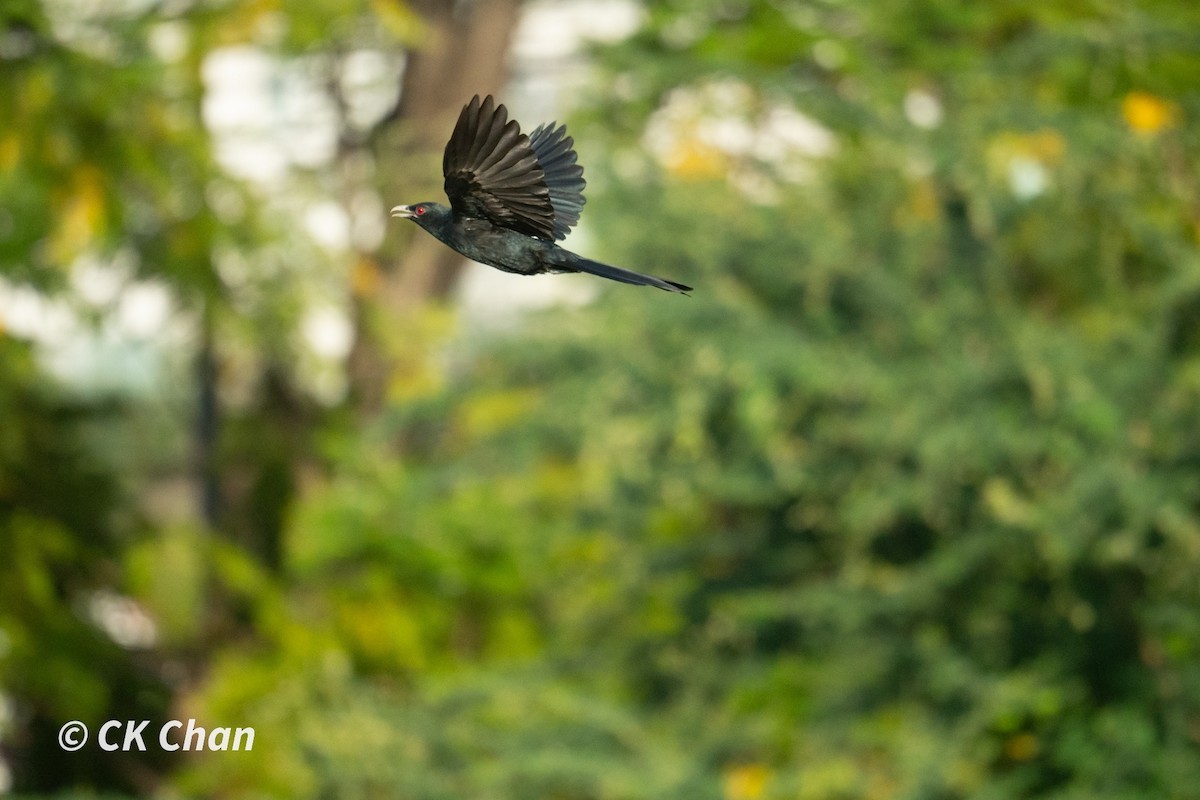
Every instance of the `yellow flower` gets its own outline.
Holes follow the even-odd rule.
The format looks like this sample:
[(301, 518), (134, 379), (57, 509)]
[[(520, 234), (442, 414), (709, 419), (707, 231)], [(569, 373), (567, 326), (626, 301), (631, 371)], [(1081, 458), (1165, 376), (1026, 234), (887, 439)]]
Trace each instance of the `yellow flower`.
[(729, 167), (728, 158), (721, 150), (698, 139), (692, 138), (681, 142), (667, 160), (667, 170), (685, 180), (703, 181), (722, 178), (727, 172)]
[(1157, 96), (1143, 91), (1133, 91), (1126, 95), (1122, 103), (1122, 113), (1126, 122), (1133, 131), (1140, 135), (1151, 136), (1166, 128), (1173, 127), (1177, 120), (1179, 109), (1175, 104)]
[(383, 279), (379, 268), (374, 261), (364, 256), (357, 261), (351, 270), (350, 283), (353, 294), (357, 297), (364, 298), (375, 296), (379, 292)]
[(104, 176), (98, 168), (88, 163), (75, 168), (68, 190), (61, 195), (57, 212), (57, 226), (50, 240), (50, 252), (54, 260), (62, 264), (67, 264), (89, 245), (92, 239), (101, 232), (106, 220), (107, 203), (104, 191)]
[(770, 772), (766, 766), (759, 764), (741, 764), (730, 768), (725, 771), (723, 778), (723, 787), (726, 800), (757, 800), (763, 796)]

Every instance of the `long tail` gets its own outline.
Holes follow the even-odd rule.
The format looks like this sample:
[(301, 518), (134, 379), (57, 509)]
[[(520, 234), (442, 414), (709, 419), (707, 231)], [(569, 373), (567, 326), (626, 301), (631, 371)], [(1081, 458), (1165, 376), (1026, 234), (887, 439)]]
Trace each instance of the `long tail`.
[(556, 254), (560, 257), (555, 259), (554, 268), (566, 271), (575, 271), (588, 273), (628, 284), (653, 286), (666, 291), (685, 294), (692, 291), (692, 287), (676, 282), (648, 275), (587, 259), (565, 250), (560, 249)]

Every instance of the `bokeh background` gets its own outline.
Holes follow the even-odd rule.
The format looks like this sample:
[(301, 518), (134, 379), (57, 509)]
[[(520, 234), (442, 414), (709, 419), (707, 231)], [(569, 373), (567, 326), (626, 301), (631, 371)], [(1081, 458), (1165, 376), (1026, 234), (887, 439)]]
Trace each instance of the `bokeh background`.
[[(1200, 6), (1192, 0), (873, 0), (5, 0), (0, 7), (0, 792), (26, 797), (553, 798), (561, 800), (950, 800), (972, 798), (1196, 798), (1200, 781)], [(461, 105), (474, 93), (496, 92), (528, 130), (551, 117), (571, 124), (590, 198), (570, 248), (697, 286), (690, 299), (575, 275), (520, 278), (465, 264), (410, 224), (386, 220), (391, 205), (440, 198), (440, 151)], [(66, 720), (187, 720), (256, 729), (253, 752), (61, 752), (55, 734)]]

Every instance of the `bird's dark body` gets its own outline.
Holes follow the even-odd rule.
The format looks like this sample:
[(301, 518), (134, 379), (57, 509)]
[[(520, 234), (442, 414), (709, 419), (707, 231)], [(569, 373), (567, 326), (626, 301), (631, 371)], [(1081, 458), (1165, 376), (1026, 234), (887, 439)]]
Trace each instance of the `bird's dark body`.
[(584, 204), (582, 171), (564, 127), (540, 126), (529, 136), (521, 134), (516, 122), (508, 121), (506, 107), (476, 96), (463, 110), (446, 147), (443, 163), (446, 190), (451, 206), (430, 202), (393, 208), (392, 215), (411, 219), (443, 243), (470, 259), (510, 273), (532, 275), (550, 272), (585, 272), (625, 283), (654, 286), (672, 292), (686, 293), (692, 289), (683, 284), (586, 259), (556, 244), (577, 221)]
[(533, 275), (552, 271), (551, 254), (555, 251), (567, 252), (555, 244), (495, 225), (488, 220), (469, 217), (448, 215), (447, 224), (438, 227), (421, 225), (433, 235), (448, 246), (470, 259), (506, 272), (525, 275)]

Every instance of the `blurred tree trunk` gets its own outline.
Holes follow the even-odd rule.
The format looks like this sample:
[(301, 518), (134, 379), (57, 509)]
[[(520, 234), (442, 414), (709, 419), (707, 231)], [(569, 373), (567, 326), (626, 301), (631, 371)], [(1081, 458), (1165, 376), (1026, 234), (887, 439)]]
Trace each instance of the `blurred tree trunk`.
[[(410, 192), (415, 183), (433, 193), (419, 197), (394, 197), (395, 203), (437, 198), (441, 191), (440, 161), (436, 161), (462, 104), (473, 95), (499, 91), (505, 81), (505, 61), (523, 0), (411, 0), (410, 4), (422, 17), (429, 33), (421, 48), (409, 52), (398, 102), (373, 139), (383, 148), (394, 148), (399, 139), (405, 164), (430, 165), (416, 182), (409, 176), (383, 176), (382, 186), (397, 185)], [(359, 268), (370, 272), (371, 291), (358, 291), (355, 344), (350, 356), (349, 373), (353, 401), (360, 413), (369, 416), (380, 410), (384, 401), (390, 365), (378, 337), (372, 333), (372, 318), (379, 321), (410, 313), (428, 302), (447, 298), (462, 272), (463, 259), (431, 237), (412, 235), (416, 230), (404, 232), (411, 239), (397, 265), (381, 264), (367, 256)], [(376, 164), (389, 164), (387, 156), (376, 159)], [(393, 198), (384, 196), (389, 208)]]

